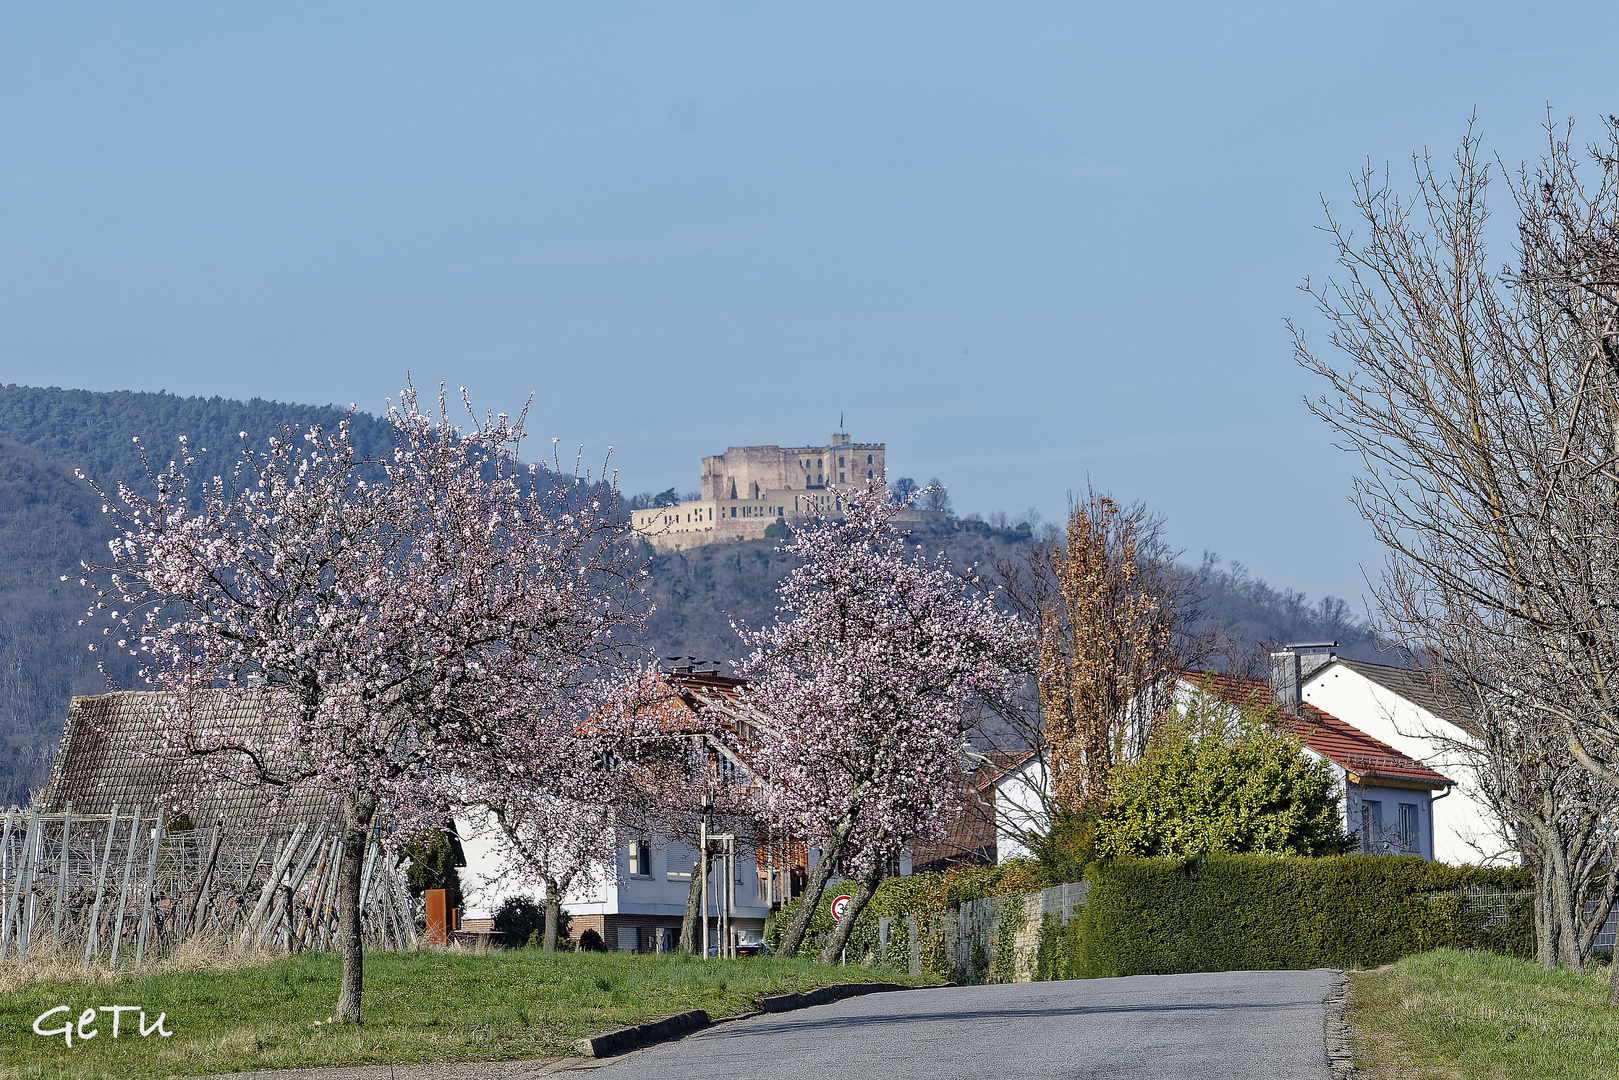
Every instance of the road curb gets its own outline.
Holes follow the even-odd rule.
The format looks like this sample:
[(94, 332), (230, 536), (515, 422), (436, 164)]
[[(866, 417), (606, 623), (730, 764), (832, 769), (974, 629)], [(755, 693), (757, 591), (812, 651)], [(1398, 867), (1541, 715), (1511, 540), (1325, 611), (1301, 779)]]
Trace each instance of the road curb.
[(1326, 1055), (1333, 1080), (1347, 1080), (1354, 1072), (1351, 1030), (1346, 1017), (1350, 989), (1346, 972), (1338, 971), (1336, 984), (1329, 990), (1324, 1002), (1324, 1039)]
[(769, 1013), (778, 1013), (833, 1003), (851, 997), (874, 993), (949, 987), (955, 983), (930, 984), (919, 986), (888, 983), (845, 983), (805, 992), (756, 998), (756, 1011), (712, 1019), (701, 1009), (688, 1011), (656, 1021), (614, 1030), (595, 1036), (576, 1040), (573, 1045), (579, 1055), (586, 1058), (607, 1058), (659, 1043), (677, 1040), (691, 1033), (717, 1025)]

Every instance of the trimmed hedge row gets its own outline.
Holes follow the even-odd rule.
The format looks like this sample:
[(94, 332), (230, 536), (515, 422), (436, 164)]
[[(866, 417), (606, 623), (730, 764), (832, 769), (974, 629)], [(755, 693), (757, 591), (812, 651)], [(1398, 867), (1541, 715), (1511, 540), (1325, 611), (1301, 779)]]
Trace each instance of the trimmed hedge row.
[(1438, 947), (1481, 948), (1518, 957), (1531, 957), (1535, 946), (1530, 898), (1519, 899), (1504, 925), (1486, 926), (1486, 913), (1463, 891), (1469, 888), (1504, 891), (1532, 889), (1532, 878), (1526, 870), (1453, 867), (1410, 856), (1346, 856), (1313, 858), (1213, 855), (1184, 860), (1122, 858), (1093, 864), (1085, 875), (1092, 884), (1082, 932), (1042, 936), (1039, 968), (1046, 977), (1097, 977), (1213, 971), (1375, 966)]

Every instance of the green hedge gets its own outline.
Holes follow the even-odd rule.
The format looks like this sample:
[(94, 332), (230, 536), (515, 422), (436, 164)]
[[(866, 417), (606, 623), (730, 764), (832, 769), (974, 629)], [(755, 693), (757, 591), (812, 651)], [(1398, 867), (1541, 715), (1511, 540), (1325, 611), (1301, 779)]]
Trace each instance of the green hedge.
[(1531, 889), (1528, 871), (1453, 867), (1412, 857), (1356, 856), (1313, 858), (1213, 855), (1185, 860), (1121, 858), (1093, 864), (1086, 873), (1091, 886), (1080, 939), (1068, 941), (1076, 932), (1042, 935), (1040, 967), (1049, 979), (1066, 970), (1087, 977), (1215, 971), (1374, 966), (1438, 947), (1482, 948), (1522, 958), (1534, 954), (1532, 911), (1528, 898), (1520, 900), (1507, 924), (1486, 930), (1483, 912), (1461, 891), (1470, 887), (1497, 890)]

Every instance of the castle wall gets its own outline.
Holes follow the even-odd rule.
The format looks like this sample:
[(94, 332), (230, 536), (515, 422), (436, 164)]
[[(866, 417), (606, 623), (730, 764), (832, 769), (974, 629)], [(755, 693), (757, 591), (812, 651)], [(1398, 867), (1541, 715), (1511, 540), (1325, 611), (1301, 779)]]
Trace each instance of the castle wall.
[(812, 514), (835, 516), (842, 508), (842, 492), (885, 477), (885, 444), (855, 444), (841, 431), (822, 447), (749, 446), (728, 448), (725, 453), (703, 458), (700, 498), (668, 507), (632, 512), (632, 526), (659, 550), (677, 550), (722, 540), (761, 539), (774, 520), (796, 521)]

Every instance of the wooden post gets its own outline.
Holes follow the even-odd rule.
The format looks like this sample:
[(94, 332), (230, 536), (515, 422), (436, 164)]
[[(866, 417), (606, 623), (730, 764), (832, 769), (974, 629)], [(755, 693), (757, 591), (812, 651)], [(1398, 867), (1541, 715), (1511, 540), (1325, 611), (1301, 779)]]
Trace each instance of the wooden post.
[[(287, 923), (289, 937), (288, 944), (288, 952), (292, 950), (293, 934), (296, 929), (293, 920), (292, 906), (301, 887), (310, 865), (317, 851), (321, 849), (321, 844), (325, 826), (324, 823), (317, 828), (315, 835), (304, 852), (296, 872), (292, 878), (288, 879), (289, 884), (282, 899), (280, 915)], [(271, 931), (280, 920), (272, 919)]]
[(98, 943), (99, 919), (103, 898), (104, 887), (113, 848), (119, 804), (115, 802), (112, 807), (101, 865), (95, 883), (95, 894), (91, 918), (86, 940), (85, 964), (89, 965), (94, 957)]
[(10, 839), (13, 829), (14, 811), (7, 809), (3, 830), (0, 834), (0, 959), (3, 959), (9, 937), (9, 930), (11, 911), (11, 899), (5, 886), (11, 872)]
[(388, 871), (386, 856), (383, 856), (383, 873), (379, 887), (378, 907), (381, 926), (383, 947), (386, 947), (391, 937), (394, 951), (403, 951), (403, 938), (400, 932), (391, 885), (392, 875)]
[(121, 948), (122, 929), (139, 832), (139, 825), (141, 816), (139, 806), (133, 811), (125, 864), (115, 925), (112, 933), (113, 941), (109, 963), (116, 966)]
[(312, 892), (307, 924), (306, 940), (309, 948), (324, 951), (327, 926), (328, 922), (326, 915), (328, 904), (334, 890), (336, 871), (341, 861), (342, 839), (334, 839), (329, 847), (327, 861), (317, 873), (316, 883)]
[(389, 886), (390, 892), (393, 896), (400, 926), (404, 932), (406, 947), (415, 948), (418, 944), (418, 937), (415, 929), (414, 914), (408, 902), (408, 893), (400, 889), (396, 880), (390, 875)]
[(700, 867), (702, 875), (702, 919), (700, 956), (706, 960), (708, 953), (708, 874), (709, 870), (708, 849), (708, 840), (705, 820), (700, 821)]
[(151, 834), (152, 841), (145, 887), (142, 916), (139, 926), (136, 958), (135, 962), (137, 966), (142, 963), (146, 944), (152, 922), (153, 910), (153, 894), (155, 883), (155, 875), (160, 846), (166, 831), (161, 827), (155, 827)]
[(63, 910), (66, 899), (66, 887), (69, 864), (70, 824), (72, 809), (72, 802), (66, 803), (62, 826), (60, 858), (59, 858), (51, 943), (53, 954), (58, 949)]
[(0, 833), (0, 956), (3, 956), (6, 937), (5, 929), (9, 921), (10, 913), (10, 902), (6, 887), (11, 868), (10, 839), (13, 829), (14, 812), (9, 807), (6, 813), (3, 829)]
[[(259, 922), (265, 918), (275, 897), (275, 892), (291, 861), (296, 855), (299, 844), (308, 824), (303, 822), (295, 828), (277, 859), (254, 910), (250, 915), (239, 938), (239, 946), (245, 949), (253, 938)], [(251, 881), (250, 876), (244, 887)]]
[[(385, 864), (386, 874), (384, 880), (384, 905), (389, 924), (392, 929), (396, 951), (403, 951), (414, 935), (414, 924), (405, 905), (404, 897), (400, 895), (393, 869)], [(411, 932), (408, 936), (407, 929)]]
[(27, 879), (33, 858), (34, 842), (39, 823), (38, 810), (31, 812), (21, 852), (15, 868), (11, 903), (4, 929), (0, 934), (0, 959), (4, 959), (8, 940), (15, 938), (20, 963), (25, 961), (27, 943), (23, 935), (26, 929)]
[(322, 951), (330, 948), (335, 940), (341, 889), (340, 876), (345, 847), (344, 843), (340, 838), (334, 858), (330, 884), (327, 894), (322, 925)]
[[(289, 931), (293, 933), (299, 945), (312, 945), (312, 936), (310, 932), (314, 917), (314, 907), (320, 897), (324, 884), (326, 871), (331, 850), (335, 844), (335, 840), (328, 840), (321, 849), (320, 860), (316, 865), (314, 882), (311, 886), (309, 903), (300, 905), (303, 909), (301, 924), (289, 915)], [(301, 875), (299, 883), (294, 885), (295, 895), (301, 883)]]
[(222, 842), (223, 834), (222, 824), (216, 824), (214, 828), (208, 856), (205, 865), (200, 873), (195, 896), (185, 919), (180, 928), (182, 939), (189, 930), (194, 934), (196, 920), (204, 909), (203, 899), (214, 869)]
[(360, 902), (361, 910), (364, 910), (369, 894), (370, 883), (380, 845), (377, 841), (373, 840), (369, 843), (366, 855), (366, 861), (363, 872), (360, 896)]

